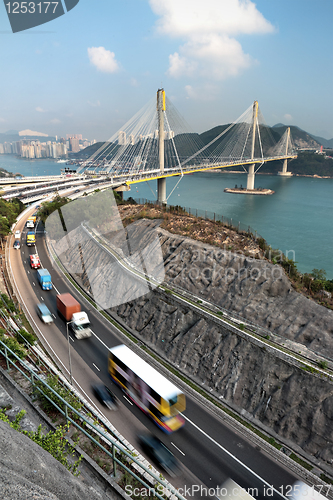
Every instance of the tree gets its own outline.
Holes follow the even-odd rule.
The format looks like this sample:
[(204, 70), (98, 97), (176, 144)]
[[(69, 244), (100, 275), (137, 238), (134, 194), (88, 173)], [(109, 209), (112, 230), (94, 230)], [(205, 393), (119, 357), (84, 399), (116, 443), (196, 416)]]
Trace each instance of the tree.
[(325, 281), (326, 279), (326, 271), (323, 269), (318, 269), (314, 268), (311, 273), (311, 276), (316, 280)]

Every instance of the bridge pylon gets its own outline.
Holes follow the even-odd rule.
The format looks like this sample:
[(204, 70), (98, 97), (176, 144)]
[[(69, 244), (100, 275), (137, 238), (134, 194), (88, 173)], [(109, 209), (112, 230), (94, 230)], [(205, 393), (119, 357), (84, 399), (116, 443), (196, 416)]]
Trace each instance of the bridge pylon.
[[(258, 118), (258, 102), (254, 100), (253, 109), (253, 115), (252, 136), (251, 156), (251, 160), (254, 159), (255, 152), (255, 148), (256, 130)], [(247, 178), (247, 190), (253, 190), (254, 188), (255, 172), (254, 173), (255, 163), (249, 166)]]
[[(157, 94), (157, 102), (158, 124), (158, 139), (159, 161), (159, 168), (162, 174), (164, 171), (164, 123), (165, 101), (165, 93), (164, 89), (158, 89)], [(158, 202), (160, 204), (167, 204), (166, 193), (166, 177), (157, 178)]]
[[(286, 159), (284, 159), (283, 163), (283, 167), (281, 172), (278, 172), (278, 175), (283, 176), (289, 176), (289, 177), (293, 175), (292, 172), (287, 171), (287, 164), (288, 160)], [(286, 147), (285, 153), (286, 155), (288, 154), (288, 150), (290, 138), (290, 127), (288, 127), (286, 131), (287, 132)]]

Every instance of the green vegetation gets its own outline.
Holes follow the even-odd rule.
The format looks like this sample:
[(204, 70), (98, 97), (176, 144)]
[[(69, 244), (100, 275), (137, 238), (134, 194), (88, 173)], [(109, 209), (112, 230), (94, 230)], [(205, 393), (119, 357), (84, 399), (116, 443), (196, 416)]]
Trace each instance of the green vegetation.
[[(5, 308), (10, 312), (12, 313), (16, 311), (16, 308), (14, 302), (5, 294), (1, 294), (1, 299)], [(2, 304), (0, 301), (0, 308)]]
[(20, 423), (26, 412), (22, 409), (17, 415), (14, 421), (10, 422), (3, 409), (0, 409), (0, 420), (1, 420), (7, 423), (14, 429), (28, 437), (48, 452), (71, 472), (74, 476), (78, 476), (80, 474), (77, 470), (82, 458), (82, 456), (72, 464), (68, 461), (67, 456), (75, 456), (75, 448), (70, 445), (66, 439), (64, 439), (66, 433), (68, 429), (65, 427), (59, 427), (54, 431), (50, 431), (45, 435), (42, 434), (42, 428), (40, 424), (36, 432), (31, 431), (29, 432), (21, 430)]
[(60, 197), (60, 195), (56, 195), (56, 196), (52, 201), (48, 202), (43, 202), (41, 206), (38, 211), (38, 216), (45, 225), (45, 223), (46, 219), (56, 210), (58, 210), (65, 205), (70, 201), (68, 198), (64, 197)]
[[(288, 162), (288, 171), (298, 175), (313, 175), (333, 177), (333, 158), (325, 158), (325, 155), (318, 154), (313, 152), (299, 152), (297, 158)], [(260, 171), (263, 173), (270, 173), (275, 174), (283, 169), (280, 161), (271, 161), (264, 164)]]
[(291, 459), (295, 461), (295, 462), (299, 464), (304, 468), (310, 471), (313, 469), (313, 466), (303, 460), (293, 453), (291, 453), (290, 456)]
[(324, 474), (322, 474), (324, 473), (320, 474), (320, 478), (324, 481), (329, 484), (333, 484), (333, 480), (328, 477)]
[[(26, 350), (15, 338), (7, 336), (4, 334), (6, 333), (4, 329), (0, 328), (0, 340), (12, 351), (21, 359), (26, 358), (24, 357), (28, 354)], [(14, 360), (15, 362), (16, 358), (9, 353), (8, 352), (8, 357)]]
[(24, 207), (22, 202), (16, 198), (10, 201), (6, 201), (0, 198), (0, 239), (2, 244), (5, 237), (10, 234), (10, 230), (11, 226), (15, 223), (17, 216), (23, 211)]
[(32, 345), (34, 344), (37, 339), (35, 335), (29, 332), (24, 328), (21, 328), (15, 335), (16, 338), (19, 343), (23, 343), (27, 342)]
[[(257, 242), (265, 257), (274, 264), (278, 264), (283, 267), (293, 284), (294, 288), (298, 291), (305, 289), (309, 295), (316, 299), (320, 299), (320, 303), (326, 307), (332, 308), (333, 303), (332, 298), (329, 297), (329, 293), (333, 295), (333, 279), (329, 280), (326, 277), (326, 271), (323, 269), (318, 269), (314, 268), (311, 273), (306, 273), (302, 274), (298, 271), (297, 266), (295, 261), (286, 257), (281, 251), (273, 249), (267, 243), (264, 238), (258, 238)], [(328, 292), (325, 297), (324, 292)]]
[[(47, 412), (54, 411), (54, 403), (63, 411), (65, 411), (65, 404), (50, 390), (40, 381), (37, 380), (33, 383), (35, 384), (34, 393), (35, 395), (40, 401), (44, 410)], [(47, 377), (46, 382), (59, 396), (72, 406), (75, 410), (80, 411), (82, 407), (82, 404), (77, 396), (69, 392), (67, 388), (60, 384), (58, 377), (50, 374)]]

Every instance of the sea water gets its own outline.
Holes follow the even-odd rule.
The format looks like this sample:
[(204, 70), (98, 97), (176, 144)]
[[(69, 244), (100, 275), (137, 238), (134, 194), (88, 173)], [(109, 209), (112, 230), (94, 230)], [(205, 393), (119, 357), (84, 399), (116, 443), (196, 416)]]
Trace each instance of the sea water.
[[(276, 193), (268, 196), (247, 195), (224, 193), (225, 187), (246, 186), (246, 174), (216, 172), (201, 172), (179, 178), (167, 179), (167, 189), (168, 203), (194, 209), (205, 210), (233, 219), (233, 224), (241, 223), (250, 226), (266, 239), (269, 244), (295, 260), (300, 272), (311, 272), (314, 268), (326, 270), (328, 280), (333, 278), (333, 179), (324, 179), (308, 177), (285, 177), (256, 174), (255, 187), (271, 188)], [(28, 176), (60, 174), (60, 170), (66, 164), (50, 159), (27, 160), (10, 155), (0, 155), (0, 167), (12, 172)], [(125, 199), (129, 197), (155, 200), (157, 196), (157, 181), (150, 181), (131, 185), (131, 191), (124, 194)]]

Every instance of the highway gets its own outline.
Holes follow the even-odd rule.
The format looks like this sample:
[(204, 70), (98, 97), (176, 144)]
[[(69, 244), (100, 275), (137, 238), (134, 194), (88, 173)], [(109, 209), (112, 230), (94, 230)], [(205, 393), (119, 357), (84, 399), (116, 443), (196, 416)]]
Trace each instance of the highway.
[[(68, 371), (68, 349), (66, 335), (66, 324), (58, 317), (56, 309), (56, 294), (69, 292), (76, 297), (90, 317), (94, 334), (90, 339), (77, 340), (71, 335), (71, 348), (74, 385), (93, 401), (96, 406), (133, 445), (137, 447), (137, 435), (147, 428), (161, 439), (185, 466), (182, 476), (170, 481), (178, 488), (202, 483), (213, 490), (221, 486), (227, 478), (231, 477), (237, 483), (253, 492), (255, 497), (261, 499), (270, 496), (275, 499), (282, 499), (280, 491), (286, 491), (286, 487), (295, 483), (299, 479), (274, 459), (269, 458), (264, 451), (253, 445), (209, 410), (187, 395), (187, 408), (184, 414), (187, 422), (181, 430), (169, 436), (162, 433), (136, 406), (131, 404), (111, 381), (107, 372), (107, 364), (108, 348), (124, 342), (128, 343), (127, 339), (88, 303), (63, 279), (52, 265), (45, 247), (43, 229), (39, 224), (36, 235), (36, 247), (43, 266), (51, 272), (54, 289), (50, 291), (42, 291), (36, 279), (37, 271), (30, 269), (29, 255), (36, 252), (34, 247), (28, 247), (24, 244), (26, 229), (21, 221), (16, 227), (22, 231), (20, 252), (10, 248), (10, 258), (16, 284), (27, 309), (31, 315), (30, 319), (38, 328), (54, 357), (58, 357), (58, 364)], [(118, 412), (103, 409), (93, 398), (90, 385), (99, 378), (113, 390), (122, 402)], [(54, 325), (44, 326), (36, 315), (35, 305), (43, 300), (54, 316)], [(275, 490), (271, 496), (266, 493), (272, 484)]]

